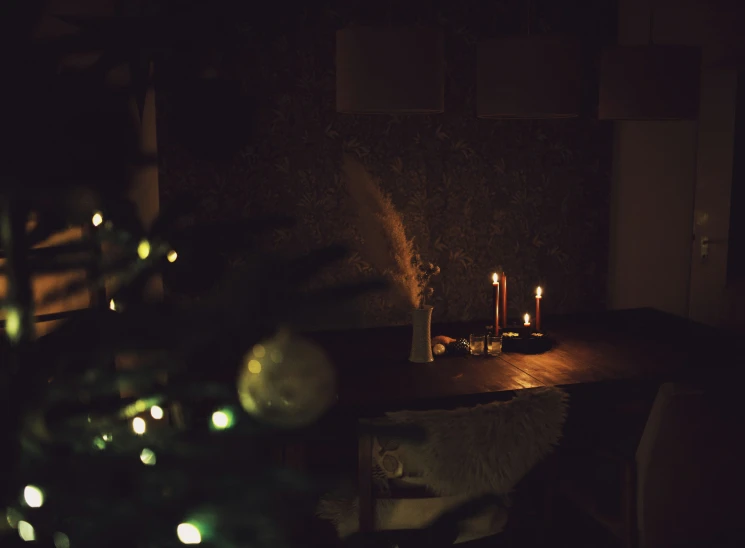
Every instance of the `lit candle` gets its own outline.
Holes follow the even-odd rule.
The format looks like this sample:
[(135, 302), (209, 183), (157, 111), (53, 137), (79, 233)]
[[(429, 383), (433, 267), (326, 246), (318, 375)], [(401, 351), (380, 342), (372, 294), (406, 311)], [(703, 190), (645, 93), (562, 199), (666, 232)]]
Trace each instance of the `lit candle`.
[(507, 306), (507, 283), (506, 274), (503, 272), (501, 279), (501, 300), (502, 298), (501, 315), (502, 327), (505, 328), (507, 327), (507, 317), (508, 313)]
[(500, 291), (499, 277), (497, 273), (493, 273), (492, 277), (493, 285), (493, 304), (495, 317), (494, 326), (494, 334), (499, 336), (499, 323), (500, 319), (499, 308), (499, 289)]
[(535, 295), (536, 302), (535, 323), (536, 331), (540, 332), (541, 328), (540, 304), (542, 296), (542, 289), (539, 285), (536, 290), (536, 297)]
[(530, 327), (530, 317), (528, 313), (527, 312), (524, 316), (524, 326), (526, 327)]

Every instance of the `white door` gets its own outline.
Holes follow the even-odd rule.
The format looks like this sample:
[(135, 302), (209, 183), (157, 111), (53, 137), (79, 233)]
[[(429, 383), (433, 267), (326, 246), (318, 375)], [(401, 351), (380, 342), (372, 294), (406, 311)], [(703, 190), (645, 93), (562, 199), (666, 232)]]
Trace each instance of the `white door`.
[[(651, 34), (657, 44), (700, 45), (703, 49), (700, 114), (697, 122), (616, 122), (609, 275), (609, 308), (653, 307), (711, 325), (731, 327), (738, 312), (745, 333), (745, 280), (738, 287), (727, 276), (737, 83), (737, 70), (745, 69), (745, 33), (738, 32), (737, 25), (745, 19), (745, 0), (619, 0), (619, 44), (647, 44)], [(709, 242), (702, 256), (702, 239)]]

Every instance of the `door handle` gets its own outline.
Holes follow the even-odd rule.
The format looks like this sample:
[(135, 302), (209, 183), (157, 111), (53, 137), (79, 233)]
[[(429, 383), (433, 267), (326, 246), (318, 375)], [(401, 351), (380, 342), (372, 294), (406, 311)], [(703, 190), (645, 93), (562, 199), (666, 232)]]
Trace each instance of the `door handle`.
[(702, 236), (700, 242), (700, 251), (702, 259), (707, 259), (709, 252), (709, 245), (714, 244), (720, 244), (725, 243), (729, 240), (726, 238), (721, 238), (713, 239), (706, 236)]

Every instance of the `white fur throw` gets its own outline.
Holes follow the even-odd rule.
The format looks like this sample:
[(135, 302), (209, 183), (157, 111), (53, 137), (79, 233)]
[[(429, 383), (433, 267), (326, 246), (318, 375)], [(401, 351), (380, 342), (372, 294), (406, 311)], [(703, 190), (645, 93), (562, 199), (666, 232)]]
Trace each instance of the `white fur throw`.
[[(396, 424), (416, 425), (424, 428), (427, 436), (424, 443), (403, 442), (393, 443), (387, 440), (376, 440), (373, 458), (379, 462), (386, 456), (396, 458), (403, 467), (393, 476), (386, 474), (376, 462), (374, 469), (374, 483), (378, 496), (385, 496), (388, 489), (387, 481), (394, 477), (406, 484), (424, 485), (448, 505), (486, 493), (507, 495), (524, 475), (553, 449), (560, 439), (567, 409), (567, 394), (556, 387), (521, 390), (512, 400), (453, 410), (404, 411), (385, 414), (387, 420)], [(334, 522), (342, 538), (357, 529), (358, 523), (358, 506), (356, 498), (328, 497), (319, 505), (319, 515)], [(389, 524), (407, 521), (393, 516), (397, 501), (383, 498), (376, 503), (376, 528), (385, 528)], [(498, 532), (505, 520), (499, 519), (500, 527), (491, 532)]]
[(507, 494), (526, 473), (550, 452), (560, 439), (567, 410), (567, 397), (565, 392), (556, 388), (520, 390), (512, 400), (453, 410), (405, 411), (385, 414), (387, 418), (397, 424), (410, 424), (424, 427), (427, 436), (425, 443), (401, 442), (397, 452), (403, 466), (404, 476), (408, 482), (415, 481), (427, 486), (433, 493), (446, 496), (455, 495)]

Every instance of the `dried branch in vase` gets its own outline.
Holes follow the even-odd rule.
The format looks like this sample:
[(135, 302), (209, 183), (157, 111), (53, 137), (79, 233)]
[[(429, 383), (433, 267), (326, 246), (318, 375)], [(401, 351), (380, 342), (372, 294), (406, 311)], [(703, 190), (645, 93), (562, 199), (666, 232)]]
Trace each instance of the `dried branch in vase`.
[(380, 188), (371, 175), (360, 162), (346, 153), (343, 163), (343, 177), (358, 214), (358, 228), (363, 241), (359, 249), (360, 255), (391, 282), (392, 287), (397, 304), (407, 309), (422, 307), (424, 298), (419, 271), (416, 265), (420, 263), (413, 240), (407, 237), (402, 217), (393, 205), (391, 200)]
[(418, 298), (418, 308), (424, 308), (427, 299), (432, 297), (434, 293), (434, 288), (430, 286), (430, 281), (432, 277), (438, 275), (440, 272), (440, 268), (432, 263), (425, 264), (421, 262), (421, 258), (416, 252), (412, 259), (412, 265), (416, 268), (417, 272)]

